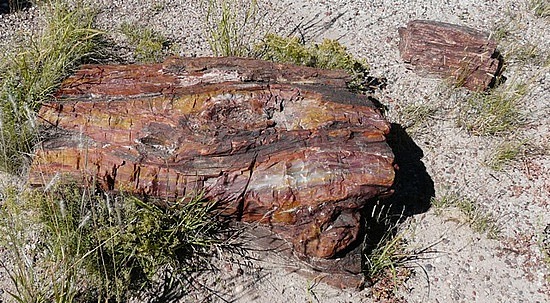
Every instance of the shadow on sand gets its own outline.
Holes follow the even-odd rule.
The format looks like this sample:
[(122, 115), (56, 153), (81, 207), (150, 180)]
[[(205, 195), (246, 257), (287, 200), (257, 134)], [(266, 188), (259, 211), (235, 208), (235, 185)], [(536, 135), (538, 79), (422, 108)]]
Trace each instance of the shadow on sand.
[(391, 127), (391, 131), (387, 138), (387, 142), (395, 156), (396, 173), (392, 195), (379, 199), (365, 208), (363, 213), (364, 223), (364, 235), (362, 261), (362, 270), (367, 274), (367, 280), (377, 277), (368, 277), (369, 272), (371, 268), (366, 256), (370, 256), (374, 250), (391, 242), (399, 230), (399, 224), (403, 222), (409, 217), (426, 212), (431, 207), (431, 200), (435, 194), (434, 183), (421, 160), (424, 155), (422, 151), (401, 125), (393, 123)]
[(28, 8), (32, 6), (32, 2), (31, 1), (23, 0), (0, 0), (0, 14), (12, 13), (21, 10), (25, 8)]
[(426, 212), (430, 207), (430, 202), (435, 193), (433, 180), (427, 172), (424, 164), (421, 160), (424, 155), (422, 150), (416, 144), (401, 125), (393, 123), (391, 126), (391, 131), (387, 138), (387, 143), (391, 148), (395, 156), (396, 170), (396, 175), (393, 188), (395, 193), (380, 202), (391, 206), (395, 214), (402, 214), (407, 217)]

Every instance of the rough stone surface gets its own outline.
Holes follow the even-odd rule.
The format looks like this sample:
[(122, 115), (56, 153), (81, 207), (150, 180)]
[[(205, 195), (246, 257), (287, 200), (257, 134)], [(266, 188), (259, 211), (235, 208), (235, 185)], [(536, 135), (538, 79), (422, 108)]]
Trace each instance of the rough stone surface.
[(47, 138), (37, 150), (30, 174), (31, 185), (47, 184), (57, 173), (67, 174), (85, 184), (96, 179), (107, 190), (124, 190), (143, 195), (172, 198), (183, 197), (190, 193), (204, 191), (206, 197), (222, 203), (225, 213), (245, 222), (261, 222), (292, 243), (295, 252), (301, 257), (330, 258), (347, 249), (357, 238), (360, 227), (360, 210), (369, 199), (388, 191), (394, 180), (393, 153), (384, 140), (390, 126), (366, 97), (346, 91), (347, 74), (339, 71), (331, 71), (238, 58), (170, 58), (162, 64), (142, 65), (88, 65), (66, 80), (57, 94), (57, 101), (44, 105), (38, 114), (46, 127)]
[(408, 23), (406, 28), (399, 28), (400, 43), (399, 48), (402, 59), (413, 66), (417, 72), (435, 74), (447, 78), (451, 78), (458, 85), (473, 90), (485, 90), (493, 83), (502, 65), (502, 60), (496, 49), (496, 42), (490, 39), (488, 34), (467, 27), (441, 22), (421, 20), (416, 20)]

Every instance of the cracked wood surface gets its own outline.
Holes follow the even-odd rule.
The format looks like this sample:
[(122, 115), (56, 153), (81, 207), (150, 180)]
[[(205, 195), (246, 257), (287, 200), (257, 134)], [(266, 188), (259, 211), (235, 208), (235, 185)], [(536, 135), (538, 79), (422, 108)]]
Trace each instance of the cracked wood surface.
[(399, 48), (402, 59), (413, 66), (415, 70), (421, 74), (434, 74), (444, 78), (452, 79), (455, 85), (465, 87), (471, 90), (478, 91), (484, 90), (494, 84), (502, 66), (502, 58), (496, 49), (497, 43), (490, 38), (488, 34), (466, 27), (442, 22), (422, 20), (415, 20), (408, 23), (406, 28), (399, 28), (400, 43)]
[(346, 88), (347, 75), (340, 71), (332, 71), (239, 58), (169, 58), (163, 64), (141, 65), (86, 65), (65, 81), (57, 93), (57, 99), (41, 108), (39, 115), (48, 137), (37, 147), (30, 174), (30, 183), (37, 186), (46, 184), (59, 173), (83, 183), (97, 179), (106, 190), (122, 190), (144, 195), (176, 199), (203, 190), (206, 196), (223, 204), (226, 213), (246, 222), (260, 222), (289, 241), (298, 255), (305, 258), (331, 258), (347, 249), (358, 237), (360, 226), (360, 210), (369, 199), (388, 192), (394, 178), (393, 153), (384, 140), (390, 126), (366, 97), (350, 93)]

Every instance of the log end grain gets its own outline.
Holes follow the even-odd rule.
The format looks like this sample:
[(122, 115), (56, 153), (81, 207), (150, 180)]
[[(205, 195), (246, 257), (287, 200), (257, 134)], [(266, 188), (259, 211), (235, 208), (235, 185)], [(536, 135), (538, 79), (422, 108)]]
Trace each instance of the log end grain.
[(496, 49), (497, 44), (494, 40), (490, 39), (488, 34), (468, 27), (441, 22), (422, 20), (415, 20), (408, 23), (406, 28), (398, 28), (400, 38), (399, 51), (404, 62), (409, 64), (420, 74), (430, 74), (445, 78), (451, 79), (455, 85), (462, 86), (475, 91), (485, 90), (494, 84), (496, 77), (500, 74), (502, 66), (502, 58)]

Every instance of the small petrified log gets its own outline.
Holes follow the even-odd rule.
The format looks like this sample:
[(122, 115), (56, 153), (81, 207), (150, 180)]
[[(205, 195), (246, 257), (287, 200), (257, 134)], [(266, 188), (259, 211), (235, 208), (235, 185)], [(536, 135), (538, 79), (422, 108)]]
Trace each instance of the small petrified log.
[(466, 27), (441, 22), (421, 20), (416, 20), (408, 23), (406, 28), (399, 28), (400, 41), (399, 48), (402, 59), (413, 66), (419, 74), (433, 74), (446, 78), (451, 78), (457, 86), (463, 86), (469, 89), (477, 91), (484, 90), (494, 84), (502, 66), (502, 59), (496, 49), (496, 42), (490, 39), (488, 34)]
[(331, 71), (238, 58), (171, 58), (162, 64), (121, 66), (87, 65), (65, 81), (57, 93), (57, 100), (43, 106), (39, 113), (48, 135), (37, 149), (30, 173), (30, 183), (37, 185), (47, 184), (57, 173), (63, 173), (86, 183), (91, 179), (98, 180), (107, 191), (115, 189), (160, 197), (177, 198), (193, 192), (204, 191), (207, 197), (222, 204), (227, 214), (233, 215), (239, 220), (264, 223), (290, 242), (297, 253), (305, 257), (330, 258), (347, 249), (357, 238), (360, 226), (359, 210), (368, 199), (388, 191), (394, 180), (393, 155), (385, 140), (389, 125), (365, 96), (353, 94), (346, 90), (347, 75), (340, 71)]

